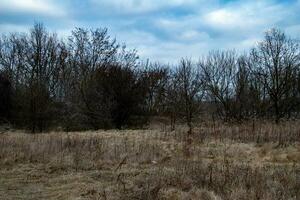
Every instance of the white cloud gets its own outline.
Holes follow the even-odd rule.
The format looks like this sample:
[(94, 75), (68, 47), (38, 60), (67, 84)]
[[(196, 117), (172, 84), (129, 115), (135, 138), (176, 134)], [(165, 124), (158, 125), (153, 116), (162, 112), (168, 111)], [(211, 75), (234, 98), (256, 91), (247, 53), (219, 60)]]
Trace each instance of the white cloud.
[(207, 41), (207, 43), (210, 39), (210, 36), (205, 32), (201, 32), (194, 30), (188, 30), (183, 32), (178, 36), (178, 40), (179, 39), (183, 41)]
[[(150, 59), (152, 61), (158, 61), (171, 64), (176, 64), (179, 58), (184, 57), (197, 58), (208, 50), (212, 50), (215, 46), (210, 45), (207, 40), (201, 40), (196, 42), (188, 43), (183, 41), (183, 39), (179, 39), (174, 41), (165, 41), (155, 36), (150, 33), (142, 31), (126, 31), (122, 32), (117, 32), (116, 36), (118, 41), (126, 41), (128, 48), (133, 48), (137, 49), (140, 56), (142, 60)], [(194, 32), (188, 33), (182, 33), (185, 34), (190, 35), (199, 34), (202, 38), (207, 36), (203, 33)], [(203, 36), (200, 35), (203, 34)]]
[(244, 24), (245, 25), (247, 24), (245, 23), (241, 23), (243, 22), (241, 16), (239, 16), (239, 13), (237, 13), (231, 12), (225, 9), (220, 9), (207, 14), (207, 15), (204, 16), (204, 20), (209, 24), (215, 27), (230, 27), (235, 28), (240, 26)]
[(208, 26), (218, 29), (229, 30), (233, 29), (241, 31), (250, 30), (254, 28), (255, 30), (274, 25), (282, 19), (286, 13), (286, 8), (280, 5), (275, 5), (268, 1), (261, 1), (255, 0), (253, 1), (247, 1), (229, 5), (229, 6), (217, 9), (204, 15), (203, 19)]
[[(76, 26), (88, 28), (106, 26), (109, 30), (109, 34), (113, 37), (115, 36), (119, 42), (125, 42), (129, 48), (136, 48), (143, 59), (150, 58), (151, 60), (175, 63), (181, 57), (190, 57), (196, 59), (211, 50), (216, 49), (235, 49), (240, 53), (256, 44), (256, 42), (263, 38), (264, 31), (273, 27), (278, 27), (282, 29), (289, 35), (293, 37), (299, 37), (299, 33), (300, 27), (298, 10), (300, 9), (300, 1), (292, 3), (281, 2), (273, 0), (248, 0), (230, 1), (229, 3), (219, 0), (212, 0), (208, 1), (200, 0), (87, 0), (89, 1), (71, 0), (0, 0), (0, 12), (9, 10), (8, 11), (18, 16), (18, 11), (27, 12), (25, 16), (31, 16), (32, 12), (41, 15), (50, 15), (55, 16), (59, 13), (65, 14), (63, 8), (67, 8), (71, 11), (69, 15), (61, 18), (62, 20), (50, 21), (52, 20), (44, 21), (45, 24), (51, 21), (52, 26), (48, 27), (50, 31), (56, 31), (59, 36), (66, 37), (70, 34), (70, 30)], [(3, 24), (0, 26), (1, 32), (18, 31), (26, 31), (27, 27), (23, 25)], [(81, 10), (78, 4), (83, 4), (85, 10)]]
[(183, 56), (193, 57), (195, 59), (208, 52), (214, 49), (235, 49), (239, 52), (243, 52), (254, 46), (257, 42), (263, 38), (264, 31), (270, 28), (278, 26), (283, 29), (295, 33), (299, 30), (299, 26), (289, 27), (291, 25), (283, 25), (282, 21), (286, 22), (290, 13), (293, 12), (293, 8), (284, 4), (276, 3), (271, 0), (263, 1), (255, 0), (251, 1), (246, 0), (223, 5), (207, 6), (208, 8), (192, 14), (180, 18), (164, 16), (153, 20), (153, 25), (168, 38), (167, 40), (156, 38), (150, 33), (136, 33), (134, 37), (126, 36), (123, 41), (132, 41), (128, 44), (136, 44), (134, 47), (138, 49), (143, 58), (149, 58), (166, 62), (172, 62)]
[(166, 8), (170, 7), (193, 5), (193, 4), (202, 2), (202, 0), (150, 0), (92, 0), (90, 1), (94, 3), (100, 7), (107, 7), (119, 13), (120, 14), (134, 14), (145, 13), (154, 11), (158, 10), (162, 8)]
[(12, 32), (17, 32), (21, 33), (26, 32), (29, 30), (29, 27), (25, 25), (21, 25), (7, 24), (0, 24), (0, 34), (6, 34)]
[(0, 0), (0, 11), (4, 11), (23, 12), (34, 13), (46, 15), (57, 16), (61, 16), (65, 15), (65, 13), (62, 8), (61, 8), (55, 5), (58, 5), (53, 3), (55, 2), (48, 0)]

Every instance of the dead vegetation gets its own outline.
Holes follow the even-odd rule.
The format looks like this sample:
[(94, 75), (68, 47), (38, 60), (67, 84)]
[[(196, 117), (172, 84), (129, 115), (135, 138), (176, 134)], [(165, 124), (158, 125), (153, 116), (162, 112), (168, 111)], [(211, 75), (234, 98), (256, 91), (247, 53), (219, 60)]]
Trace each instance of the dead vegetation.
[[(112, 131), (74, 132), (67, 133), (61, 132), (55, 132), (47, 134), (28, 134), (17, 131), (6, 132), (0, 135), (0, 199), (104, 199), (161, 199), (165, 200), (182, 199), (201, 199), (205, 200), (246, 199), (298, 199), (300, 194), (300, 127), (295, 121), (278, 125), (273, 125), (266, 123), (259, 123), (254, 128), (251, 124), (231, 125), (204, 123), (201, 127), (195, 128), (191, 150), (192, 155), (187, 159), (184, 155), (184, 142), (187, 129), (183, 127), (177, 127), (176, 131), (168, 131), (168, 127), (163, 127), (159, 129)], [(278, 136), (284, 138), (284, 145), (278, 146)]]

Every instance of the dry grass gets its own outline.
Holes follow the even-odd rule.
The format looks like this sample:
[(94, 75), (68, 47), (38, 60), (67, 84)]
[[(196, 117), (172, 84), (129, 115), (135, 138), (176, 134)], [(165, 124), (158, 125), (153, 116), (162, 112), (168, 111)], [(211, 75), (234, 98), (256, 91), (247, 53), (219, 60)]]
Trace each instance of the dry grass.
[[(252, 125), (237, 125), (233, 126), (205, 124), (199, 128), (195, 128), (194, 140), (191, 149), (192, 155), (188, 159), (184, 155), (185, 128), (180, 127), (174, 132), (167, 131), (168, 127), (162, 127), (150, 130), (104, 131), (63, 133), (59, 132), (33, 135), (23, 133), (19, 131), (5, 133), (0, 136), (0, 199), (106, 199), (162, 199), (166, 200), (183, 199), (223, 200), (228, 199), (291, 199), (298, 200), (300, 196), (300, 126), (295, 122), (277, 126), (268, 124)], [(279, 137), (283, 138), (284, 145), (278, 146), (277, 141)]]

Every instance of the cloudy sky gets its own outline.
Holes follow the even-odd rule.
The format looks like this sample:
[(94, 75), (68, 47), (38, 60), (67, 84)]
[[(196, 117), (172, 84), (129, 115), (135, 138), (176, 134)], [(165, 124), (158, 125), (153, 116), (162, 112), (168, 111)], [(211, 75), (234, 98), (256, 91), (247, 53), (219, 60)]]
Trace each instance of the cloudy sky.
[(293, 37), (300, 38), (300, 0), (0, 0), (0, 33), (21, 32), (28, 30), (35, 22), (43, 22), (49, 30), (54, 31), (59, 35), (66, 37), (74, 27), (94, 28), (101, 27), (107, 27), (111, 36), (116, 37), (119, 42), (125, 42), (129, 48), (136, 48), (141, 58), (164, 62), (173, 63), (181, 57), (197, 58), (213, 49), (235, 49), (242, 52), (248, 49), (263, 37), (263, 32), (273, 27), (280, 28)]

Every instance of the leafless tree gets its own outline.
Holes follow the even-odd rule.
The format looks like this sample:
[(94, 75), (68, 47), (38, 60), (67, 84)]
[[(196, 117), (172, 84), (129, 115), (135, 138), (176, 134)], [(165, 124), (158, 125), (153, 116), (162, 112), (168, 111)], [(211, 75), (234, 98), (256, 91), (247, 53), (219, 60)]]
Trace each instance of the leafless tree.
[(203, 71), (205, 82), (205, 87), (211, 100), (215, 102), (215, 105), (220, 116), (225, 118), (225, 120), (229, 120), (233, 114), (232, 112), (233, 100), (235, 93), (235, 83), (234, 81), (236, 77), (238, 69), (237, 61), (236, 56), (234, 51), (214, 51), (209, 54), (207, 58), (203, 60), (199, 63), (200, 66)]
[(175, 69), (174, 76), (174, 92), (176, 96), (175, 99), (178, 101), (173, 105), (177, 107), (177, 111), (179, 115), (183, 116), (185, 120), (188, 127), (187, 137), (187, 154), (189, 154), (190, 145), (192, 141), (193, 129), (193, 119), (195, 115), (199, 113), (200, 109), (200, 103), (204, 95), (203, 86), (203, 81), (201, 71), (190, 59), (182, 59), (179, 64), (179, 66)]
[(15, 99), (19, 105), (24, 107), (27, 111), (22, 113), (22, 118), (27, 119), (26, 123), (30, 124), (31, 130), (34, 133), (38, 128), (41, 132), (50, 117), (51, 117), (49, 112), (52, 101), (56, 94), (56, 89), (59, 76), (60, 64), (58, 60), (58, 41), (55, 34), (50, 34), (47, 32), (42, 24), (35, 24), (35, 26), (31, 29), (30, 34), (13, 34), (9, 37), (4, 39), (4, 48), (1, 49), (0, 58), (2, 67), (8, 72), (10, 80), (12, 80), (12, 86), (16, 92), (17, 98)]
[(11, 100), (12, 94), (11, 83), (4, 71), (0, 71), (0, 95), (1, 93), (0, 100), (0, 124), (9, 122), (9, 119), (11, 114), (12, 98)]
[(299, 50), (299, 43), (289, 38), (281, 31), (276, 29), (273, 29), (267, 32), (266, 32), (264, 41), (260, 42), (257, 47), (252, 50), (251, 55), (256, 63), (253, 70), (255, 74), (259, 80), (264, 86), (266, 90), (267, 96), (271, 103), (270, 106), (271, 109), (274, 113), (276, 123), (279, 123), (279, 120), (285, 116), (289, 111), (294, 109), (296, 104), (300, 103), (296, 101), (296, 94), (292, 88), (295, 88), (297, 71), (299, 68), (300, 63)]
[(166, 103), (166, 95), (169, 76), (169, 69), (163, 65), (159, 63), (146, 63), (145, 68), (142, 73), (143, 73), (144, 78), (147, 89), (147, 95), (146, 104), (149, 114), (154, 115), (161, 114), (165, 111)]
[(276, 124), (284, 117), (288, 118), (299, 115), (300, 109), (300, 49), (298, 41), (288, 38), (281, 30), (273, 29), (267, 32), (264, 40), (257, 45), (249, 54), (238, 55), (233, 51), (214, 51), (196, 63), (188, 59), (182, 59), (177, 67), (147, 62), (146, 66), (140, 61), (136, 50), (128, 50), (125, 45), (121, 45), (108, 35), (107, 29), (88, 30), (80, 28), (76, 28), (67, 40), (59, 40), (55, 34), (48, 32), (42, 24), (36, 24), (28, 33), (13, 33), (0, 37), (0, 86), (1, 94), (0, 117), (8, 119), (16, 126), (29, 128), (33, 132), (42, 131), (51, 126), (62, 126), (67, 130), (75, 129), (106, 128), (120, 128), (133, 125), (135, 123), (145, 124), (148, 116), (167, 115), (171, 118), (171, 128), (174, 129), (176, 121), (184, 119), (188, 127), (187, 142), (188, 147), (192, 139), (194, 119), (200, 116), (200, 111), (204, 104), (214, 108), (216, 112), (226, 121), (235, 120), (241, 122), (245, 120), (264, 117), (275, 118)]

